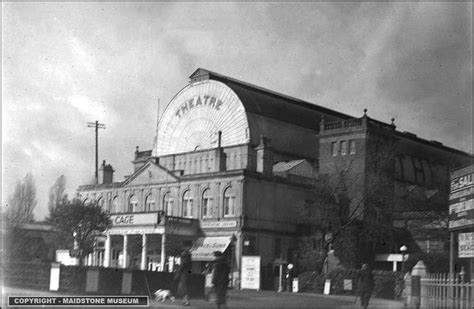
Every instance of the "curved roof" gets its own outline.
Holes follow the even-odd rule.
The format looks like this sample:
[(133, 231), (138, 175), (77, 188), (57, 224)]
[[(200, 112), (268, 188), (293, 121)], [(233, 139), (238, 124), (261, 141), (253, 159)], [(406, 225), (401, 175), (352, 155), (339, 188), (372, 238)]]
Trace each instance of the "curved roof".
[(319, 123), (323, 114), (327, 121), (332, 121), (343, 120), (353, 118), (351, 116), (288, 96), (247, 83), (215, 73), (205, 69), (199, 68), (190, 76), (191, 82), (194, 82), (207, 79), (217, 80), (225, 84), (235, 92), (244, 106), (246, 112), (260, 115), (300, 126), (306, 128), (319, 131)]
[(249, 143), (249, 125), (245, 109), (238, 96), (227, 86), (221, 82), (213, 80), (201, 80), (188, 85), (175, 95), (160, 117), (153, 156), (157, 156), (213, 148), (219, 146), (228, 146)]

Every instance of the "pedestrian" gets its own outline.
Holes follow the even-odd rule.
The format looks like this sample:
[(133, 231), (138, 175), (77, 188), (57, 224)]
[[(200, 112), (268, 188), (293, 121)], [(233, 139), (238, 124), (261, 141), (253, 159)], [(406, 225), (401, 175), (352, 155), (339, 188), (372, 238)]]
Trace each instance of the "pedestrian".
[(180, 260), (180, 264), (175, 274), (174, 278), (178, 285), (177, 288), (177, 293), (176, 293), (178, 297), (183, 297), (184, 303), (183, 301), (183, 306), (190, 306), (189, 297), (189, 277), (191, 272), (192, 264), (191, 255), (187, 249), (181, 255)]
[(359, 273), (358, 284), (358, 291), (360, 299), (361, 305), (364, 309), (368, 308), (369, 300), (373, 291), (374, 285), (374, 280), (373, 275), (367, 264), (363, 264)]
[(221, 308), (221, 306), (226, 305), (226, 299), (227, 289), (229, 281), (229, 268), (226, 261), (225, 256), (219, 251), (214, 252), (215, 259), (215, 263), (213, 269), (212, 283), (216, 294), (216, 302), (217, 308)]

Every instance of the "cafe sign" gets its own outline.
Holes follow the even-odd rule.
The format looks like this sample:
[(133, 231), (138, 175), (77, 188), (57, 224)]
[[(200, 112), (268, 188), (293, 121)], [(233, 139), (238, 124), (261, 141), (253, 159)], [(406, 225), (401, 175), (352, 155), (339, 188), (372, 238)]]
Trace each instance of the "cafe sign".
[(112, 227), (136, 226), (149, 225), (154, 225), (158, 224), (158, 213), (123, 213), (125, 214), (111, 215), (110, 218), (112, 222)]

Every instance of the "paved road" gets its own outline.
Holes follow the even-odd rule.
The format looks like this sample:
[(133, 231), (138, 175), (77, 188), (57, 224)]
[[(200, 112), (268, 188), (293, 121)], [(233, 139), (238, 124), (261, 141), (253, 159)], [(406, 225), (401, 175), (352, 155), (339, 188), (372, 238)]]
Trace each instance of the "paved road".
[[(268, 291), (236, 291), (230, 290), (228, 300), (228, 308), (276, 308), (274, 309), (286, 308), (360, 308), (354, 301), (354, 296), (327, 295), (302, 293), (279, 293)], [(215, 308), (215, 305), (202, 299), (191, 299), (191, 307), (182, 307), (180, 299), (172, 304), (169, 300), (163, 303), (154, 300), (150, 300), (150, 307), (155, 308)], [(20, 296), (24, 295), (33, 296), (59, 296), (55, 293), (46, 291), (39, 291), (15, 288), (3, 287), (3, 308), (6, 308), (6, 296)], [(370, 308), (375, 309), (382, 308), (399, 309), (403, 308), (402, 303), (394, 301), (379, 299), (371, 299)], [(92, 307), (77, 307), (80, 308), (94, 308)], [(40, 307), (30, 307), (34, 309)], [(26, 307), (17, 307), (21, 309)], [(66, 307), (70, 309), (75, 307)]]

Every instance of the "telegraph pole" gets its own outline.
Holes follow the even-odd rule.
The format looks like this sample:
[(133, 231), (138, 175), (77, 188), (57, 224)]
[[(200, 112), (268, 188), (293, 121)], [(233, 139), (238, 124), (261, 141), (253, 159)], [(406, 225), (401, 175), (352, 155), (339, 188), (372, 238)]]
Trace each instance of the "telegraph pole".
[(105, 124), (100, 123), (97, 121), (93, 122), (88, 122), (87, 125), (89, 127), (95, 127), (95, 184), (98, 184), (98, 129), (106, 129)]

